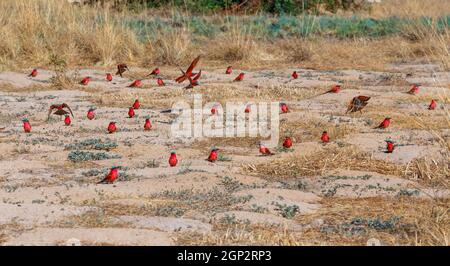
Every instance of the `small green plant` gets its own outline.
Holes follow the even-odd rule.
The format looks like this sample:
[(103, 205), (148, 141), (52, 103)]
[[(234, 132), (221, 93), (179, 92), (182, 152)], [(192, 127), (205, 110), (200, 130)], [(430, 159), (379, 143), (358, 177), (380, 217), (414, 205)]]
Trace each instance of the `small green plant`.
[(294, 218), (297, 213), (298, 213), (300, 209), (299, 208), (297, 205), (289, 205), (277, 203), (275, 203), (275, 206), (277, 206), (277, 209), (284, 218), (286, 218), (290, 219)]

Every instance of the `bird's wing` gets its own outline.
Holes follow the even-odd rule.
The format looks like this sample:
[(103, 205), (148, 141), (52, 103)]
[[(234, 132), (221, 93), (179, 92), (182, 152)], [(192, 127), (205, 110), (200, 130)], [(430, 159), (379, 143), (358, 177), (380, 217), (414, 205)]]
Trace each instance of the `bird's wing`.
[(200, 60), (200, 56), (198, 56), (198, 57), (194, 59), (188, 68), (186, 72), (186, 73), (189, 77), (191, 75), (193, 70), (199, 61)]
[(201, 70), (196, 74), (198, 75), (194, 76), (193, 80), (196, 81), (200, 78), (202, 74), (202, 70)]
[(179, 68), (183, 75), (176, 78), (175, 81), (179, 83), (182, 83), (185, 79), (186, 81), (186, 73), (180, 68)]
[(50, 106), (49, 108), (48, 117), (49, 120), (50, 116), (50, 115), (53, 109), (60, 107), (59, 106), (55, 104), (54, 104)]
[(74, 117), (73, 113), (71, 109), (67, 104), (63, 103), (62, 106), (63, 108), (67, 108), (71, 114), (72, 116), (73, 117)]
[(368, 101), (371, 97), (365, 96), (361, 96), (363, 95), (359, 96), (358, 95), (357, 99), (364, 102)]

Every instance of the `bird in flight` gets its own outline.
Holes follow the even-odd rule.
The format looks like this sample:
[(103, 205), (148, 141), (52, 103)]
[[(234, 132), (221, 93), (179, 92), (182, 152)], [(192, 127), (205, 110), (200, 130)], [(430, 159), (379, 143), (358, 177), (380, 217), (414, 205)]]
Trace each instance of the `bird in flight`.
[[(70, 113), (72, 116), (73, 117), (74, 117), (73, 113), (71, 109), (67, 104), (63, 103), (59, 105), (57, 104), (55, 104), (51, 105), (49, 109), (48, 116), (47, 120), (49, 120), (53, 110), (56, 109), (55, 113), (54, 111), (53, 114), (56, 115), (61, 116), (65, 115), (64, 116)], [(67, 111), (63, 109), (67, 109), (69, 111)]]
[(195, 67), (199, 61), (200, 60), (200, 56), (199, 56), (193, 60), (190, 65), (186, 71), (184, 71), (180, 68), (181, 73), (182, 71), (182, 75), (176, 78), (175, 81), (179, 83), (181, 83), (187, 79), (188, 79), (193, 76), (193, 71)]

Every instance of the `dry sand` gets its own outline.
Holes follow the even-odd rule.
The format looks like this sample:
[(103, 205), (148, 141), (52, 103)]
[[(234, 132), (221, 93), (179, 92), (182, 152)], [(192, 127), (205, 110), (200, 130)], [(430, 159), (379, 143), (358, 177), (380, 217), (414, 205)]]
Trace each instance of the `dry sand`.
[[(176, 74), (175, 69), (162, 69), (168, 87), (157, 87), (154, 79), (144, 80), (144, 88), (126, 88), (132, 81), (146, 71), (138, 68), (111, 83), (105, 82), (103, 70), (81, 70), (79, 76), (93, 76), (93, 81), (86, 87), (75, 85), (71, 89), (56, 90), (50, 87), (51, 71), (40, 70), (38, 78), (30, 78), (24, 73), (0, 72), (0, 129), (0, 181), (0, 236), (3, 245), (64, 245), (73, 238), (78, 239), (82, 245), (172, 245), (177, 243), (174, 239), (185, 233), (204, 235), (215, 234), (219, 224), (246, 224), (271, 227), (277, 226), (300, 232), (305, 227), (295, 218), (316, 213), (322, 209), (321, 198), (330, 196), (344, 198), (397, 197), (400, 191), (413, 190), (412, 197), (426, 197), (431, 194), (448, 199), (449, 191), (433, 189), (414, 180), (367, 171), (350, 171), (346, 165), (317, 176), (296, 177), (307, 185), (301, 188), (289, 187), (264, 175), (248, 175), (243, 168), (293, 156), (305, 156), (327, 148), (318, 142), (320, 136), (311, 132), (321, 132), (323, 126), (343, 124), (351, 126), (356, 130), (335, 141), (338, 145), (354, 145), (356, 149), (371, 153), (373, 158), (400, 165), (406, 165), (416, 159), (424, 157), (442, 159), (443, 149), (430, 132), (398, 121), (418, 113), (427, 118), (445, 121), (444, 104), (448, 109), (449, 103), (439, 102), (439, 108), (433, 111), (425, 110), (431, 98), (442, 99), (442, 95), (449, 95), (450, 72), (437, 72), (431, 67), (412, 65), (394, 65), (392, 71), (398, 75), (401, 82), (386, 80), (386, 73), (362, 71), (321, 71), (300, 69), (298, 80), (288, 81), (292, 69), (273, 71), (248, 71), (245, 80), (239, 84), (230, 82), (235, 75), (224, 75), (222, 69), (210, 70), (204, 69), (200, 88), (188, 91), (168, 79)], [(259, 156), (256, 144), (259, 139), (241, 140), (216, 140), (173, 139), (170, 134), (170, 122), (174, 119), (173, 115), (159, 113), (176, 100), (188, 101), (196, 90), (218, 101), (283, 100), (289, 104), (292, 112), (280, 116), (284, 121), (315, 121), (310, 129), (298, 128), (303, 133), (295, 143), (293, 152), (278, 152), (272, 157)], [(77, 142), (96, 138), (116, 142), (118, 146), (110, 150), (97, 150), (87, 146), (83, 150), (117, 155), (121, 158), (73, 163), (67, 159), (72, 150), (66, 147)], [(69, 103), (75, 114), (71, 126), (66, 126), (57, 116), (46, 122), (48, 108), (52, 103)], [(373, 97), (363, 114), (345, 114), (346, 104), (356, 95), (365, 95)], [(96, 185), (114, 164), (122, 166), (121, 179), (113, 185)], [(205, 161), (211, 146), (218, 146), (223, 154), (230, 159), (212, 163)], [(127, 108), (136, 98), (141, 99), (142, 107), (135, 118), (127, 118)], [(372, 129), (390, 112), (394, 118), (391, 127), (385, 130)], [(342, 93), (313, 96), (325, 91), (340, 80), (345, 85)], [(384, 153), (386, 137), (394, 139), (399, 145), (393, 154)], [(414, 97), (404, 93), (414, 81), (423, 85), (419, 94)], [(180, 161), (177, 167), (170, 168), (167, 161), (171, 150), (176, 150)], [(32, 126), (32, 134), (23, 133), (21, 119), (25, 117), (29, 118)], [(97, 106), (96, 117), (93, 121), (86, 120), (86, 112), (90, 106)], [(107, 134), (106, 127), (110, 121), (116, 121), (119, 129), (116, 134)], [(150, 116), (154, 127), (148, 133), (142, 129), (145, 116)], [(450, 131), (443, 125), (438, 131), (448, 138)], [(286, 214), (293, 205), (298, 209), (292, 217)], [(411, 71), (415, 73), (411, 78), (404, 75)], [(110, 222), (101, 222), (105, 216)]]

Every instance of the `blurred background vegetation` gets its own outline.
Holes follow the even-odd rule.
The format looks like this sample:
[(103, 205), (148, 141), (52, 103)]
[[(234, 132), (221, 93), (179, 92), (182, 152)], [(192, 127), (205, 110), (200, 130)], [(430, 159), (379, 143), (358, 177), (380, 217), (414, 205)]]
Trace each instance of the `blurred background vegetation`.
[(92, 5), (109, 5), (117, 9), (141, 10), (143, 8), (180, 8), (195, 14), (203, 13), (224, 12), (228, 11), (252, 14), (259, 12), (263, 12), (273, 14), (285, 14), (294, 15), (301, 14), (305, 12), (317, 14), (325, 11), (332, 12), (336, 12), (341, 9), (347, 10), (352, 9), (361, 9), (370, 7), (366, 1), (362, 0), (269, 0), (265, 1), (259, 0), (200, 0), (196, 1), (176, 0), (89, 0), (85, 3)]

